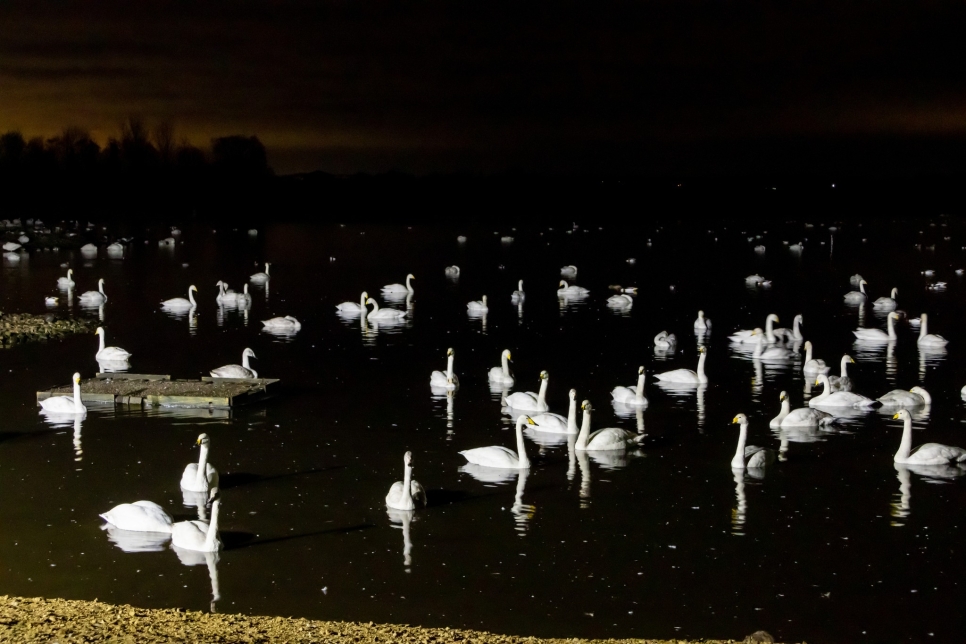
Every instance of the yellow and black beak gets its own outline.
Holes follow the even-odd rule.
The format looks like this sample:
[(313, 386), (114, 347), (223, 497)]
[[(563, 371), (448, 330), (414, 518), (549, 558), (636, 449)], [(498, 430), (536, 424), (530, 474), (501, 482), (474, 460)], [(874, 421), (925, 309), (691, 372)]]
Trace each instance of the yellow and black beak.
[(894, 414), (893, 419), (899, 419), (899, 414), (898, 412)]

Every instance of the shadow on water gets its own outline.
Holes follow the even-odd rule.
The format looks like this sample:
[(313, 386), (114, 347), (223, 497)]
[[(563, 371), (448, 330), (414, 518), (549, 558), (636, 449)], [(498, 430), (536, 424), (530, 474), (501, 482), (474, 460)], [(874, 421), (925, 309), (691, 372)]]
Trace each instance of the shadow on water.
[(220, 476), (219, 485), (220, 489), (227, 489), (272, 481), (281, 480), (339, 470), (343, 470), (346, 466), (340, 465), (267, 476), (248, 472), (227, 473)]
[(356, 525), (282, 536), (266, 538), (255, 541), (256, 535), (248, 532), (219, 531), (219, 535), (224, 545), (226, 550), (231, 550), (285, 542), (300, 539), (326, 535), (341, 535), (376, 528), (376, 524), (364, 523)]

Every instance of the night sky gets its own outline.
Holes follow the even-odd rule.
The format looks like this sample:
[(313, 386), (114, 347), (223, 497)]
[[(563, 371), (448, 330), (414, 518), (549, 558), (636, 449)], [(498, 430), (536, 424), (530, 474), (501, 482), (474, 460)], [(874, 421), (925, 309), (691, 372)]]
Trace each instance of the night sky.
[[(664, 163), (696, 172), (754, 171), (775, 163), (793, 163), (804, 145), (810, 153), (803, 166), (820, 170), (825, 159), (846, 148), (857, 162), (881, 163), (881, 151), (894, 143), (960, 141), (966, 134), (966, 56), (963, 52), (966, 7), (954, 4), (895, 2), (766, 3), (762, 2), (452, 2), (3, 2), (0, 6), (0, 132), (17, 128), (27, 136), (52, 136), (69, 124), (89, 129), (100, 143), (117, 133), (124, 117), (137, 114), (149, 124), (167, 121), (197, 146), (225, 134), (257, 135), (268, 148), (270, 164), (280, 173), (320, 169), (331, 172), (490, 172), (659, 171)], [(890, 161), (898, 172), (909, 170), (898, 157)]]

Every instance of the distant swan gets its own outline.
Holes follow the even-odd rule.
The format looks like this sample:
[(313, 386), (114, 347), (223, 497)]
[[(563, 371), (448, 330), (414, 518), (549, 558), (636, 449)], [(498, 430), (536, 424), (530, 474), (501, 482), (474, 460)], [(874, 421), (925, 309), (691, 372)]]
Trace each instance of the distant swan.
[(262, 321), (264, 328), (277, 329), (285, 329), (298, 330), (302, 327), (300, 323), (294, 316), (286, 316), (282, 317), (277, 317)]
[(892, 288), (890, 297), (882, 297), (875, 300), (873, 304), (873, 310), (891, 311), (895, 310), (897, 303), (896, 299), (897, 293), (897, 288)]
[(881, 406), (880, 402), (852, 392), (840, 391), (836, 392), (832, 392), (828, 377), (823, 374), (818, 376), (815, 382), (816, 387), (820, 384), (824, 385), (824, 390), (822, 394), (809, 400), (809, 407), (843, 407), (857, 409), (870, 409)]
[(214, 552), (222, 549), (222, 543), (218, 534), (219, 513), (221, 500), (216, 498), (212, 504), (210, 519), (208, 523), (198, 520), (185, 521), (176, 523), (172, 526), (172, 545), (176, 547), (194, 551), (207, 552)]
[(525, 300), (525, 293), (523, 289), (523, 280), (518, 280), (518, 289), (512, 293), (511, 298), (511, 303), (515, 304), (519, 304)]
[[(759, 331), (758, 337), (760, 334), (760, 329), (753, 329), (749, 330), (740, 330), (733, 333), (728, 339), (734, 343), (756, 343), (760, 340), (756, 335), (755, 330)], [(768, 344), (775, 344), (777, 340), (774, 330), (774, 323), (778, 322), (780, 318), (775, 314), (769, 314), (766, 318), (765, 336), (761, 339)]]
[(591, 420), (592, 406), (590, 402), (585, 400), (582, 405), (583, 413), (582, 425), (574, 447), (575, 451), (598, 451), (625, 450), (629, 447), (639, 445), (645, 438), (643, 434), (639, 434), (618, 428), (606, 428), (591, 432)]
[(917, 343), (920, 346), (930, 346), (937, 347), (944, 346), (949, 342), (943, 337), (936, 334), (929, 334), (927, 330), (927, 314), (923, 313), (920, 317), (920, 334)]
[(905, 408), (894, 414), (893, 419), (903, 420), (904, 424), (900, 446), (894, 457), (895, 463), (926, 465), (942, 465), (952, 463), (966, 463), (966, 450), (953, 446), (948, 446), (936, 443), (928, 443), (912, 448), (912, 416)]
[(698, 331), (705, 331), (711, 329), (711, 320), (706, 318), (702, 309), (698, 311), (698, 316), (693, 325), (694, 329)]
[(99, 361), (107, 361), (111, 360), (122, 361), (126, 361), (132, 354), (121, 348), (115, 347), (106, 347), (105, 333), (102, 327), (98, 327), (94, 334), (100, 336), (100, 340), (99, 349), (94, 358)]
[(487, 296), (483, 295), (481, 300), (477, 301), (470, 301), (467, 305), (468, 310), (472, 312), (488, 312), (487, 300)]
[(336, 306), (337, 310), (344, 313), (366, 313), (368, 310), (366, 304), (367, 299), (369, 297), (367, 292), (363, 291), (361, 295), (359, 303), (351, 302), (345, 302), (341, 303)]
[(72, 279), (72, 269), (68, 269), (66, 277), (62, 277), (58, 278), (57, 282), (58, 286), (63, 287), (72, 287), (76, 284)]
[(790, 410), (790, 401), (786, 392), (782, 391), (780, 395), (781, 409), (780, 413), (770, 422), (769, 426), (774, 429), (785, 428), (814, 427), (824, 426), (834, 421), (834, 417), (830, 414), (817, 409), (807, 407)]
[(589, 290), (583, 287), (574, 285), (570, 285), (565, 281), (561, 279), (557, 293), (558, 297), (581, 297), (589, 295)]
[(631, 407), (644, 407), (649, 404), (643, 393), (645, 378), (644, 366), (640, 366), (638, 372), (639, 374), (638, 381), (635, 388), (620, 386), (614, 388), (611, 393), (614, 401)]
[(405, 282), (405, 285), (396, 283), (383, 286), (381, 290), (384, 295), (388, 293), (402, 294), (413, 293), (415, 292), (411, 285), (411, 280), (416, 278), (411, 274), (407, 274)]
[(505, 349), (501, 354), (501, 366), (491, 368), (488, 373), (488, 378), (490, 382), (497, 383), (509, 387), (513, 386), (515, 380), (510, 373), (508, 362), (511, 361), (511, 352)]
[(162, 302), (161, 304), (162, 308), (171, 309), (184, 309), (195, 308), (197, 305), (192, 292), (197, 292), (198, 290), (195, 285), (190, 285), (188, 291), (188, 298), (173, 298)]
[(870, 342), (883, 343), (896, 340), (897, 338), (894, 328), (893, 320), (898, 319), (898, 314), (891, 311), (887, 317), (887, 323), (888, 333), (884, 332), (880, 329), (874, 328), (860, 328), (853, 331), (856, 338), (861, 342)]
[(450, 347), (447, 351), (447, 372), (435, 371), (431, 373), (430, 383), (431, 387), (439, 387), (451, 390), (456, 390), (459, 386), (458, 379), (454, 373), (453, 369), (454, 365), (454, 350)]
[(54, 413), (77, 414), (86, 414), (87, 410), (81, 401), (80, 386), (80, 373), (73, 373), (73, 396), (59, 396), (51, 397), (41, 401), (40, 404), (43, 410)]
[(540, 432), (560, 434), (576, 434), (578, 430), (576, 422), (576, 389), (571, 389), (569, 393), (570, 403), (567, 419), (558, 414), (546, 412), (532, 417), (534, 422), (533, 429)]
[(620, 294), (618, 295), (613, 295), (607, 299), (607, 306), (614, 308), (624, 309), (628, 309), (632, 308), (634, 301), (631, 296), (624, 294)]
[(858, 282), (859, 291), (851, 291), (844, 295), (845, 302), (855, 304), (864, 303), (867, 299), (864, 286), (868, 283), (863, 279)]
[(676, 346), (676, 337), (674, 334), (670, 334), (666, 331), (661, 331), (654, 339), (654, 346), (658, 349), (669, 349)]
[(569, 265), (561, 268), (560, 271), (561, 276), (570, 279), (576, 278), (577, 272), (577, 267), (573, 265)]
[(237, 300), (237, 295), (234, 291), (227, 289), (228, 285), (224, 281), (220, 280), (215, 284), (219, 289), (218, 295), (216, 297), (216, 302), (222, 304), (235, 304)]
[(385, 499), (387, 507), (398, 510), (409, 511), (414, 510), (418, 505), (427, 506), (427, 497), (423, 486), (412, 478), (412, 453), (408, 450), (404, 456), (404, 477), (402, 481), (398, 481), (393, 484)]
[(506, 406), (516, 411), (523, 411), (544, 412), (548, 410), (548, 406), (545, 400), (549, 379), (548, 371), (542, 371), (540, 375), (540, 387), (538, 395), (531, 392), (516, 392), (506, 397), (503, 401)]
[(460, 273), (460, 269), (457, 265), (453, 265), (445, 268), (443, 273), (448, 277), (459, 277)]
[(519, 415), (516, 421), (517, 452), (502, 446), (491, 446), (464, 450), (459, 452), (470, 463), (486, 467), (510, 469), (529, 469), (530, 464), (525, 451), (525, 446), (522, 428), (525, 423), (535, 425), (534, 421), (526, 415)]
[(201, 492), (208, 493), (210, 489), (218, 487), (219, 476), (217, 471), (208, 461), (210, 440), (206, 433), (201, 433), (196, 442), (200, 447), (199, 463), (189, 463), (184, 470), (180, 484), (182, 489), (191, 492)]
[(898, 389), (892, 391), (878, 398), (885, 408), (902, 408), (907, 409), (913, 407), (920, 407), (930, 405), (932, 401), (931, 397), (927, 391), (920, 387), (916, 386), (907, 391)]
[(106, 302), (108, 299), (104, 290), (105, 279), (101, 278), (98, 283), (98, 291), (87, 291), (80, 295), (78, 299), (81, 304), (100, 304)]
[(813, 359), (813, 344), (809, 341), (804, 342), (805, 356), (805, 364), (803, 368), (803, 373), (807, 376), (813, 376), (819, 373), (828, 373), (830, 369), (822, 359)]
[(697, 367), (697, 372), (686, 369), (678, 369), (654, 375), (654, 378), (660, 381), (676, 383), (695, 384), (707, 383), (708, 379), (705, 373), (705, 363), (707, 355), (707, 351), (703, 346), (698, 349), (700, 355)]
[(766, 466), (775, 460), (775, 454), (773, 450), (752, 445), (747, 445), (748, 419), (745, 414), (740, 413), (734, 417), (732, 423), (741, 425), (736, 452), (731, 462), (732, 469), (761, 468)]
[(250, 282), (257, 284), (264, 284), (270, 280), (270, 262), (265, 262), (265, 272), (257, 272), (250, 276)]
[(99, 515), (104, 520), (117, 528), (122, 530), (142, 532), (168, 533), (172, 532), (172, 519), (158, 504), (144, 500), (131, 503), (120, 504), (108, 511)]
[(367, 318), (371, 320), (397, 320), (403, 318), (407, 315), (407, 312), (389, 308), (384, 309), (380, 309), (378, 303), (373, 298), (370, 297), (366, 299), (366, 304), (373, 304), (373, 310), (367, 314)]
[(242, 365), (232, 364), (223, 366), (210, 371), (211, 376), (215, 378), (257, 378), (257, 372), (250, 367), (249, 357), (254, 358), (256, 357), (254, 353), (249, 347), (243, 350), (242, 359)]

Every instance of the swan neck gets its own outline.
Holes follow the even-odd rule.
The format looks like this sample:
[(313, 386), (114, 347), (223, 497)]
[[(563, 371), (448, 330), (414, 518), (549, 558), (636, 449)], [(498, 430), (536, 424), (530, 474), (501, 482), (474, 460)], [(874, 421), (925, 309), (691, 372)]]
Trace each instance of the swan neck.
[(847, 369), (849, 362), (848, 358), (843, 357), (842, 361), (841, 359), (840, 372), (842, 377), (847, 377)]
[(895, 334), (893, 317), (891, 312), (888, 317), (888, 333), (889, 339), (896, 339), (896, 334)]
[(636, 390), (636, 396), (639, 398), (643, 397), (643, 393), (645, 380), (645, 374), (641, 373), (639, 376), (637, 385)]
[(921, 318), (920, 331), (919, 338), (921, 339), (925, 337), (928, 333), (927, 328), (927, 319), (924, 314)]
[(508, 360), (505, 352), (501, 356), (501, 360), (502, 372), (505, 379), (508, 379), (510, 375), (509, 372)]
[(188, 293), (188, 297), (189, 301), (193, 307), (196, 306), (196, 302), (193, 295), (193, 290), (189, 289)]
[(99, 334), (99, 352), (104, 351), (106, 343), (105, 339), (105, 335), (103, 331)]
[(574, 447), (578, 450), (586, 449), (587, 444), (590, 432), (591, 422), (591, 412), (584, 408), (581, 428)]
[(812, 347), (810, 344), (805, 350), (805, 360), (806, 364), (812, 360), (813, 358), (813, 352)]
[(542, 380), (537, 399), (538, 406), (545, 404), (546, 393), (549, 381), (546, 378)]
[(576, 398), (571, 398), (568, 414), (568, 430), (572, 431), (577, 429), (576, 412), (577, 407)]
[(80, 410), (82, 405), (80, 387), (79, 381), (74, 383), (73, 392), (74, 402), (76, 410)]
[(200, 448), (200, 453), (196, 476), (196, 483), (199, 488), (207, 489), (207, 475), (206, 471), (208, 456), (208, 449), (207, 445), (202, 444)]
[(103, 284), (103, 280), (99, 281), (99, 286), (98, 290), (102, 295), (106, 295), (106, 293), (104, 291)]
[(213, 550), (218, 533), (218, 525), (220, 502), (215, 501), (212, 506), (211, 514), (205, 544), (207, 550)]
[(447, 378), (452, 378), (454, 374), (453, 370), (454, 364), (454, 354), (449, 354), (447, 361)]
[(702, 352), (698, 363), (697, 370), (697, 374), (700, 382), (706, 382), (707, 378), (705, 374), (705, 363), (707, 355), (707, 352)]
[(787, 397), (786, 399), (782, 401), (781, 411), (780, 414), (780, 418), (784, 418), (785, 416), (789, 415), (790, 411), (790, 401)]
[(773, 325), (773, 319), (770, 315), (766, 320), (766, 336), (769, 342), (774, 342)]
[(412, 468), (410, 464), (406, 463), (404, 467), (404, 473), (402, 495), (402, 499), (405, 504), (411, 508), (413, 505), (411, 488)]
[(903, 433), (899, 449), (895, 455), (894, 461), (904, 461), (908, 459), (912, 445), (912, 423), (911, 418), (904, 420)]
[(249, 356), (247, 352), (248, 351), (244, 352), (243, 351), (242, 365), (244, 368), (250, 370)]
[(800, 326), (800, 316), (795, 316), (793, 323), (793, 335), (796, 339), (801, 337)]
[(732, 468), (745, 469), (744, 453), (747, 439), (747, 424), (744, 423), (740, 425), (740, 429), (738, 443), (735, 455), (731, 463)]
[(523, 433), (523, 425), (525, 421), (525, 417), (521, 416), (517, 421), (516, 426), (517, 449), (519, 461), (521, 468), (529, 468), (529, 461), (525, 449), (525, 445)]
[(372, 300), (373, 306), (372, 314), (378, 313), (379, 309), (379, 308), (378, 304), (376, 300)]
[(407, 275), (406, 282), (406, 288), (409, 293), (415, 292), (411, 286), (411, 277)]

